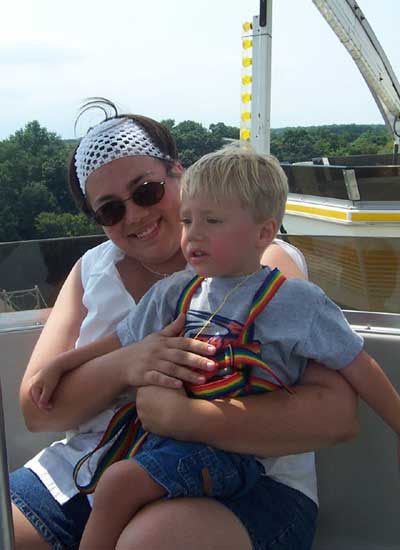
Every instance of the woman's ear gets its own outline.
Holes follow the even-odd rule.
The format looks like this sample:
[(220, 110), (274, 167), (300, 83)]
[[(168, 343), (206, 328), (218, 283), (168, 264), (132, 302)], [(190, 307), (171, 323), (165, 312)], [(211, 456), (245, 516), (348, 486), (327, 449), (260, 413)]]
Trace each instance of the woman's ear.
[(168, 175), (179, 178), (182, 176), (184, 169), (180, 161), (174, 161), (173, 165), (172, 165), (168, 171)]

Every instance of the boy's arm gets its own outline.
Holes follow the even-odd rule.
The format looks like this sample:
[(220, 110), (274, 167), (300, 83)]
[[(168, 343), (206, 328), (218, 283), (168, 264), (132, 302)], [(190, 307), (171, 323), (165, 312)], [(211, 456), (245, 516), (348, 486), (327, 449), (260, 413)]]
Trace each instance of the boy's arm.
[(400, 396), (376, 361), (363, 350), (351, 363), (340, 371), (345, 378), (352, 386), (364, 401), (400, 436)]
[(58, 368), (61, 375), (69, 371), (74, 369), (87, 362), (121, 348), (121, 343), (116, 333), (115, 332), (110, 335), (106, 336), (87, 345), (69, 350), (63, 353), (57, 358), (59, 363)]
[(93, 359), (107, 354), (122, 347), (116, 333), (114, 333), (88, 345), (66, 351), (62, 353), (46, 365), (32, 378), (30, 388), (30, 396), (33, 402), (40, 408), (47, 411), (51, 408), (50, 401), (53, 394), (62, 376), (66, 373)]

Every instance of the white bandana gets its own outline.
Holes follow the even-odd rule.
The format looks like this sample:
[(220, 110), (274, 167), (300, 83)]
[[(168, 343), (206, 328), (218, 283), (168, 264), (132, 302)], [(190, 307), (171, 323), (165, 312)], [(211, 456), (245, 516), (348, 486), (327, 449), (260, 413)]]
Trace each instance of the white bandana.
[(170, 156), (163, 153), (152, 141), (143, 128), (134, 121), (127, 118), (114, 118), (103, 122), (91, 129), (81, 141), (76, 152), (75, 159), (75, 165), (82, 193), (85, 195), (85, 190), (87, 178), (92, 172), (114, 160), (124, 157), (135, 156), (141, 155), (154, 157), (166, 160), (171, 160)]

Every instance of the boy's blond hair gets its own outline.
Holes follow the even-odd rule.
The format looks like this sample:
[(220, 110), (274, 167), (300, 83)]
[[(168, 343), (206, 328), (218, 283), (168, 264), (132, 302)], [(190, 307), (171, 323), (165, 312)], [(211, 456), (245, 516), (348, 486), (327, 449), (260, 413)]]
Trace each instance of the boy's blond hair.
[(272, 218), (277, 221), (277, 228), (281, 225), (284, 214), (288, 191), (287, 178), (277, 159), (270, 155), (259, 154), (251, 150), (230, 147), (205, 155), (186, 170), (181, 181), (181, 198), (190, 198), (198, 196), (205, 196), (216, 202), (226, 199), (238, 199), (244, 208), (249, 208), (257, 223)]

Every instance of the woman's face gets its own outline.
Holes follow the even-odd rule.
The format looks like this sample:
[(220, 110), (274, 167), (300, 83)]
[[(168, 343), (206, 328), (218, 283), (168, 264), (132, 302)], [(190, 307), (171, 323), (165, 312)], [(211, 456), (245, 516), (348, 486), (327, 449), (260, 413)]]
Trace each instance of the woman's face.
[(137, 206), (131, 199), (125, 202), (125, 214), (121, 221), (112, 226), (103, 227), (106, 235), (128, 256), (136, 259), (145, 264), (152, 265), (159, 265), (170, 260), (176, 255), (180, 248), (181, 227), (179, 219), (179, 176), (172, 176), (167, 174), (167, 166), (159, 160), (149, 156), (133, 156), (115, 160), (94, 171), (88, 178), (86, 188), (87, 197), (92, 209), (96, 211), (107, 202), (127, 199), (137, 187), (148, 181), (165, 181), (165, 194), (159, 203), (148, 207)]

